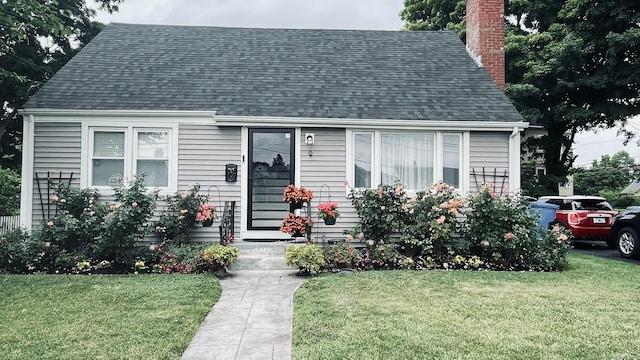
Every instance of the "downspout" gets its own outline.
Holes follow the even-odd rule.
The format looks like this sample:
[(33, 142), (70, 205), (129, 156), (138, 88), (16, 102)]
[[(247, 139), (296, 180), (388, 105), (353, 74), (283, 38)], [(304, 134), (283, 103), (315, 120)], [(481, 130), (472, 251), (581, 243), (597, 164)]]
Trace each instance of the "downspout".
[(33, 185), (33, 165), (34, 143), (35, 134), (34, 133), (34, 115), (32, 114), (27, 116), (23, 117), (23, 147), (22, 160), (21, 183), (20, 217), (20, 223), (21, 227), (31, 231), (32, 228), (32, 207)]
[(515, 192), (520, 190), (521, 182), (521, 170), (520, 151), (521, 139), (520, 134), (520, 130), (516, 125), (513, 130), (509, 137), (509, 191)]

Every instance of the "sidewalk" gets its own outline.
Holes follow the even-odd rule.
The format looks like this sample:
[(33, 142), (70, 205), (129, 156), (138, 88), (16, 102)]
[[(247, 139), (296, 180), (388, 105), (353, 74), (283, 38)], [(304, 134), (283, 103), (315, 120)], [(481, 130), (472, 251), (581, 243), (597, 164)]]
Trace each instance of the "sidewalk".
[(222, 296), (205, 319), (189, 346), (182, 356), (182, 360), (251, 360), (255, 359), (284, 360), (291, 359), (293, 300), (293, 295), (296, 289), (303, 284), (306, 278), (295, 276), (296, 271), (234, 271), (232, 276), (221, 280)]

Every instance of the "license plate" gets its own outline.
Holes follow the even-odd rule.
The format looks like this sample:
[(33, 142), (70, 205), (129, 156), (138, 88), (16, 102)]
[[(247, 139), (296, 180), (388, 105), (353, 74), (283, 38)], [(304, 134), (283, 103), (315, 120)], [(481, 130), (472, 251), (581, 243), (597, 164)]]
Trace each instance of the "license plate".
[(606, 219), (604, 218), (593, 218), (593, 223), (596, 224), (604, 224), (606, 223)]

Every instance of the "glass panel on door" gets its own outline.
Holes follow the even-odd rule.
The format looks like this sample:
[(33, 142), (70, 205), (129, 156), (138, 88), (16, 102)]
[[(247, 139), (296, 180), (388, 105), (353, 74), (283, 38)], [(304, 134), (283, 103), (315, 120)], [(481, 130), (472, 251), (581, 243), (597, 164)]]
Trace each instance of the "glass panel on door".
[(282, 220), (289, 210), (288, 204), (282, 201), (283, 190), (288, 185), (294, 182), (294, 150), (294, 129), (249, 129), (249, 181), (248, 230), (278, 230)]

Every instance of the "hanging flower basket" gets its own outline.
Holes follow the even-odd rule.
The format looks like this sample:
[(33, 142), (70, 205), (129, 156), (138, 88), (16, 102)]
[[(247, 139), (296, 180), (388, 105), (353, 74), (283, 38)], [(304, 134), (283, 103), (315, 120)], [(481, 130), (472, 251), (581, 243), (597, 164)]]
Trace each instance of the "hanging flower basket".
[(324, 220), (326, 225), (335, 225), (336, 218), (340, 216), (338, 209), (338, 204), (334, 202), (327, 202), (318, 204), (318, 217)]
[(304, 203), (305, 202), (291, 202), (290, 205), (291, 210), (301, 209), (303, 207)]
[(210, 227), (217, 218), (217, 214), (216, 207), (207, 203), (203, 203), (205, 204), (200, 205), (196, 214), (196, 220), (201, 222), (203, 227)]
[(324, 218), (324, 221), (325, 225), (335, 225), (336, 221), (336, 217), (332, 216), (328, 216)]

